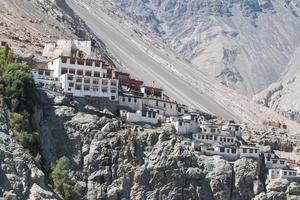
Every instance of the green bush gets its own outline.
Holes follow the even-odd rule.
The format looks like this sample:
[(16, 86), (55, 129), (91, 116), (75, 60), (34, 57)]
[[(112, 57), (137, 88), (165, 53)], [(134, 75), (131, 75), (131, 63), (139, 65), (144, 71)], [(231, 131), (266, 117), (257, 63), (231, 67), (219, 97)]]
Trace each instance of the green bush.
[(15, 131), (19, 132), (24, 131), (29, 131), (29, 113), (25, 111), (21, 114), (15, 112), (11, 112), (9, 115), (10, 128), (14, 130)]
[(20, 131), (22, 132), (17, 132), (17, 139), (24, 148), (29, 149), (29, 150), (33, 156), (36, 156), (39, 152), (40, 148), (39, 147), (38, 137), (37, 133), (31, 133), (24, 131)]
[(14, 56), (11, 50), (8, 47), (4, 49), (0, 49), (0, 93), (4, 101), (11, 110), (17, 112), (21, 112), (25, 110), (31, 113), (33, 106), (36, 102), (37, 97), (33, 78), (31, 73), (31, 69), (27, 66), (22, 64), (16, 63), (15, 62)]
[(69, 175), (70, 167), (70, 160), (66, 157), (64, 156), (57, 160), (55, 165), (52, 171), (51, 176), (54, 186), (54, 187), (62, 196), (65, 200), (67, 200), (78, 199), (79, 195), (78, 191), (74, 188), (75, 183), (72, 181)]

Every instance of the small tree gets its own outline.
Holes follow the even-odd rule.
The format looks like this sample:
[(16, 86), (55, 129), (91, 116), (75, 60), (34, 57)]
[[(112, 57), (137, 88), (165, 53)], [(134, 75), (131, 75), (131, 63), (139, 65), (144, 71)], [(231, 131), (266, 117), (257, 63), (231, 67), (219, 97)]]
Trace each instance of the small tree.
[(71, 179), (69, 175), (70, 167), (70, 160), (66, 157), (64, 156), (57, 160), (55, 165), (52, 171), (51, 176), (54, 186), (54, 187), (62, 196), (65, 200), (67, 200), (78, 199), (79, 195), (78, 191), (74, 188), (74, 183)]

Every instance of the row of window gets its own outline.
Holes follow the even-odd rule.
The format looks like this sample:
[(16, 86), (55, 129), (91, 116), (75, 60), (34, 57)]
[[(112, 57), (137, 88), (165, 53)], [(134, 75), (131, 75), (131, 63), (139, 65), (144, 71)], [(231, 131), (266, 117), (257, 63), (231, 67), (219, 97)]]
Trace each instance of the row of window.
[[(243, 149), (243, 153), (251, 153), (251, 154), (254, 153), (258, 153), (258, 150), (257, 149)], [(249, 150), (249, 152), (247, 151)]]
[[(101, 80), (102, 85), (108, 85), (108, 82), (110, 81), (106, 80), (96, 79), (84, 78), (80, 77), (76, 77), (76, 83), (82, 83), (83, 80), (85, 82), (83, 83), (90, 84), (92, 80), (93, 85), (94, 84), (97, 85), (99, 84), (99, 80)], [(68, 75), (67, 79), (68, 81), (72, 81), (74, 80), (74, 76), (72, 75)], [(117, 86), (117, 82), (115, 81), (111, 81), (110, 84), (112, 86)]]
[(278, 164), (278, 160), (281, 165), (285, 165), (285, 160), (282, 160), (272, 159), (269, 157), (267, 157), (267, 161), (271, 161), (271, 159), (273, 164)]
[[(218, 141), (217, 136), (207, 135), (201, 135), (201, 138), (200, 135), (196, 135), (197, 138), (200, 139), (212, 140), (217, 141), (217, 139)], [(229, 142), (233, 143), (234, 141), (234, 139), (232, 138), (220, 137), (219, 140), (221, 142)]]
[[(100, 63), (101, 63), (100, 61), (84, 60), (77, 60), (77, 65), (80, 65), (93, 66), (93, 63), (95, 67), (100, 67)], [(76, 59), (70, 59), (70, 64), (76, 64)], [(62, 58), (62, 63), (67, 63), (67, 58)]]
[[(94, 72), (87, 70), (79, 70), (79, 69), (77, 70), (69, 68), (62, 68), (61, 71), (61, 75), (69, 73), (70, 74), (72, 74), (82, 76), (84, 75), (87, 76), (101, 77), (101, 72), (97, 71), (92, 71)], [(108, 74), (104, 73), (102, 75), (103, 78), (106, 78)]]
[[(156, 105), (158, 108), (159, 104), (159, 101), (157, 99), (156, 101)], [(167, 106), (166, 102), (164, 102), (163, 105), (164, 108), (168, 107)], [(174, 108), (173, 107), (172, 103), (171, 105), (170, 103), (170, 109)]]
[[(127, 102), (132, 102), (132, 98), (130, 97), (128, 97), (127, 100)], [(134, 104), (135, 103), (137, 102), (137, 98), (134, 97), (133, 100)], [(126, 102), (126, 98), (124, 96), (122, 99), (122, 102)]]
[[(70, 82), (68, 85), (69, 89), (70, 92), (71, 88), (74, 88), (74, 84), (75, 86), (75, 90), (80, 90), (81, 92), (82, 88), (83, 88), (84, 91), (88, 91), (93, 90), (91, 91), (97, 92), (101, 90), (103, 93), (107, 93), (108, 92), (108, 88), (104, 87), (100, 88), (96, 86), (91, 87), (88, 85), (83, 85), (83, 87), (82, 86), (81, 84), (77, 84), (75, 85), (74, 83)], [(117, 90), (115, 89), (111, 89), (110, 92), (113, 93), (117, 93)]]

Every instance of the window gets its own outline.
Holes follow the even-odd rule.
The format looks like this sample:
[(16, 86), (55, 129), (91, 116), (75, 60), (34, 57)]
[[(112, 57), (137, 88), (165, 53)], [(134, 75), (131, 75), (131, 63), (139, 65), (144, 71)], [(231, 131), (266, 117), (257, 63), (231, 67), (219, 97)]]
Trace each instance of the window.
[(233, 142), (233, 139), (231, 139), (231, 142)]
[(75, 59), (74, 58), (70, 60), (70, 64), (75, 64)]
[(81, 85), (76, 84), (75, 90), (76, 89), (77, 90), (81, 90)]
[(93, 91), (96, 92), (98, 91), (98, 87), (97, 86), (93, 86)]
[(125, 102), (125, 97), (124, 98), (123, 96), (122, 101)]
[(267, 161), (270, 161), (270, 157), (267, 157)]
[(74, 87), (74, 83), (70, 82), (69, 85), (69, 87)]
[(204, 135), (202, 135), (202, 139), (204, 139)]
[(111, 80), (111, 86), (116, 86), (117, 85), (116, 81)]
[(93, 61), (91, 60), (86, 60), (86, 65), (88, 66), (92, 66), (93, 65)]
[(284, 175), (287, 175), (287, 173), (288, 172), (284, 171)]
[(179, 126), (182, 126), (182, 122), (179, 122)]
[(292, 172), (289, 172), (289, 176), (292, 176)]
[(115, 96), (111, 96), (111, 100), (115, 100)]
[(222, 138), (220, 138), (221, 143), (222, 142)]
[(156, 106), (158, 106), (159, 102), (158, 104), (158, 100), (156, 100)]
[(50, 71), (45, 71), (45, 75), (48, 76), (50, 76)]
[(206, 137), (207, 141), (209, 137), (207, 134)]
[(230, 138), (227, 138), (227, 142), (230, 142)]
[(212, 133), (215, 133), (216, 131), (215, 127), (214, 129), (213, 127), (211, 130)]
[(129, 102), (131, 102), (131, 98), (129, 96), (128, 101)]
[(100, 77), (100, 72), (96, 72), (95, 70), (94, 75), (94, 77)]
[(98, 61), (95, 62), (95, 67), (100, 67), (100, 62)]
[(296, 176), (296, 172), (293, 172), (293, 176)]
[(78, 77), (77, 79), (76, 77), (76, 82), (81, 83), (82, 82), (82, 78)]
[(106, 78), (106, 73), (103, 73), (103, 78)]
[(102, 80), (102, 85), (108, 85), (108, 81), (106, 80)]
[(286, 164), (285, 163), (285, 162), (281, 160), (280, 163), (282, 165)]
[(99, 84), (99, 80), (97, 79), (93, 79), (93, 84), (98, 85)]
[(171, 110), (173, 107), (171, 103), (170, 106)]
[(214, 140), (216, 141), (217, 140), (217, 136), (214, 136)]
[(277, 164), (277, 160), (275, 159), (273, 159), (272, 162), (273, 164)]
[(78, 75), (82, 76), (83, 74), (83, 70), (77, 70), (77, 75)]
[(88, 78), (84, 78), (84, 83), (89, 84), (90, 83), (90, 79)]
[(166, 107), (166, 103), (164, 103), (164, 107)]
[(116, 93), (116, 91), (117, 90), (113, 89), (112, 88), (111, 93)]
[(227, 153), (230, 153), (230, 149), (227, 149)]
[(84, 89), (85, 91), (89, 91), (90, 90), (90, 86), (86, 85), (85, 84)]
[(78, 65), (84, 65), (84, 60), (78, 59), (77, 62)]
[(134, 100), (135, 104), (137, 101), (137, 99), (135, 97)]
[(214, 138), (211, 136), (209, 136), (209, 140), (212, 140)]
[(85, 76), (91, 76), (92, 72), (90, 71), (85, 71)]
[(67, 73), (67, 68), (63, 68), (62, 67), (61, 72), (62, 75)]
[(258, 151), (259, 150), (255, 149), (255, 153), (258, 153)]
[(250, 149), (250, 153), (252, 154), (253, 153), (253, 149)]
[(102, 93), (107, 93), (108, 92), (107, 88), (102, 88)]
[(43, 75), (44, 73), (44, 71), (40, 70), (38, 71), (39, 75)]
[(225, 152), (225, 148), (224, 147), (220, 147), (220, 152)]
[(62, 58), (62, 63), (67, 63), (67, 58)]
[(243, 153), (247, 153), (247, 149), (243, 149)]
[(235, 154), (236, 153), (236, 149), (232, 149), (232, 153)]
[(72, 75), (68, 75), (68, 80), (72, 81), (73, 80), (73, 76)]
[(71, 74), (75, 74), (75, 69), (69, 69), (69, 73)]

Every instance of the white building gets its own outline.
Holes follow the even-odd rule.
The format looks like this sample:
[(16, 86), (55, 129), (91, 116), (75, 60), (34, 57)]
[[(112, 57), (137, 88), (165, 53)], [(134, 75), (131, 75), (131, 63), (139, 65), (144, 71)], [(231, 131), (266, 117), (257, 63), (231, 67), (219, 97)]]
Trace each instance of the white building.
[(255, 159), (259, 158), (260, 152), (259, 148), (250, 146), (241, 146), (239, 149), (240, 157), (243, 158), (241, 157), (253, 158), (257, 158)]
[(91, 96), (94, 97), (105, 97), (111, 99), (109, 100), (118, 101), (118, 79), (113, 79), (107, 78), (107, 70), (104, 66), (104, 64), (101, 60), (85, 59), (81, 59), (63, 56), (59, 56), (48, 61), (48, 68), (53, 71), (52, 75), (55, 80), (59, 80), (63, 93), (79, 97)]
[[(135, 113), (128, 112), (127, 111), (126, 116), (127, 121), (134, 123), (143, 123), (155, 125), (158, 124), (158, 118), (157, 113), (149, 111), (143, 111), (145, 112), (139, 111), (138, 111)], [(123, 115), (124, 117), (124, 110), (122, 110), (121, 112), (120, 110), (120, 115)]]
[(231, 133), (237, 137), (241, 137), (242, 130), (240, 125), (239, 124), (229, 123), (225, 125), (222, 125), (221, 129), (224, 131), (227, 131)]
[(121, 94), (123, 95), (119, 95), (119, 105), (125, 107), (127, 107), (134, 111), (142, 110), (143, 108), (143, 101), (142, 97), (135, 96), (131, 95)]
[(268, 174), (268, 178), (271, 179), (293, 179), (297, 178), (297, 171), (292, 169), (280, 169), (276, 168), (278, 169), (269, 169)]
[(232, 145), (236, 144), (236, 140), (237, 141), (235, 137), (230, 136), (223, 134), (209, 133), (201, 132), (199, 133), (195, 133), (192, 135), (193, 139), (204, 143), (207, 144), (215, 144), (217, 143), (221, 145)]
[(265, 164), (266, 168), (285, 168), (287, 165), (288, 164), (286, 159), (271, 157), (265, 157)]
[(42, 56), (49, 58), (53, 58), (59, 56), (68, 56), (86, 58), (94, 58), (94, 60), (97, 56), (96, 48), (94, 47), (93, 46), (91, 41), (68, 40), (67, 40), (58, 40), (58, 41), (45, 44), (45, 45)]
[(32, 74), (36, 84), (41, 86), (44, 87), (50, 87), (56, 84), (56, 80), (53, 75), (54, 71), (53, 70), (43, 69), (32, 69)]
[(147, 106), (149, 108), (157, 110), (159, 114), (161, 114), (167, 116), (176, 116), (178, 115), (177, 104), (175, 101), (165, 100), (166, 99), (148, 97), (144, 97), (143, 100), (143, 105)]

